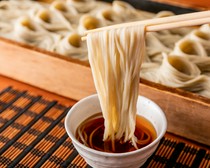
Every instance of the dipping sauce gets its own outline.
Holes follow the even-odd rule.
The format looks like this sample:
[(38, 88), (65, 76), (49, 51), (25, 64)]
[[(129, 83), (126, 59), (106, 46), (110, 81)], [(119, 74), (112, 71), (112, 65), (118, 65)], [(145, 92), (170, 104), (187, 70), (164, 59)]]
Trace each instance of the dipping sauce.
[(137, 115), (136, 118), (136, 123), (135, 132), (134, 134), (137, 139), (136, 142), (136, 148), (135, 146), (131, 141), (123, 142), (123, 140), (118, 140), (110, 141), (112, 140), (104, 141), (103, 142), (104, 128), (104, 118), (103, 118), (101, 113), (97, 113), (84, 121), (80, 124), (76, 131), (76, 138), (83, 144), (87, 146), (96, 150), (113, 153), (121, 153), (133, 151), (141, 148), (148, 145), (149, 144), (153, 141), (154, 141), (157, 136), (156, 132), (152, 124), (145, 118), (141, 116)]

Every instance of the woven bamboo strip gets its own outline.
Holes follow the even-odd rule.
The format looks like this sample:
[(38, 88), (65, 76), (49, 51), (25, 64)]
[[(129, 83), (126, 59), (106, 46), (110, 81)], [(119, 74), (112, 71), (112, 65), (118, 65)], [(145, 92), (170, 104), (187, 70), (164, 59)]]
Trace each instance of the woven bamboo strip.
[(176, 144), (174, 140), (172, 140), (171, 143), (170, 148), (171, 148), (166, 156), (167, 159), (169, 159), (174, 151), (175, 150), (175, 146)]
[(199, 167), (200, 168), (209, 168), (210, 164), (210, 160), (204, 159), (203, 159)]
[(12, 93), (14, 94), (7, 92), (2, 96), (1, 95), (0, 99), (2, 102), (6, 102), (7, 103), (16, 97), (17, 92)]
[(196, 149), (195, 151), (192, 145), (191, 148), (190, 152), (191, 154), (189, 158), (188, 156), (188, 159), (186, 163), (186, 165), (189, 165), (189, 168), (192, 163), (192, 160), (195, 160), (192, 158), (196, 155), (195, 154)]
[(26, 104), (28, 104), (31, 100), (27, 98), (21, 97), (13, 103), (13, 106), (15, 106), (19, 107), (24, 108)]
[(184, 152), (184, 150), (182, 150), (179, 156), (176, 161), (178, 163), (179, 163), (183, 156)]
[[(26, 125), (34, 119), (35, 118), (28, 117), (30, 116), (22, 115), (19, 118), (20, 122), (21, 120), (23, 125), (24, 124)], [(21, 141), (21, 138), (25, 136), (24, 135), (26, 135), (26, 133), (18, 140), (22, 143), (25, 144), (25, 143), (28, 144), (25, 142), (29, 142), (29, 143), (33, 141), (31, 140), (33, 140), (37, 137), (31, 136), (26, 136), (24, 137), (26, 138), (22, 139), (26, 141)], [(11, 159), (15, 159), (21, 152), (21, 150), (16, 150), (18, 151), (11, 154), (13, 154)], [(6, 134), (7, 135), (2, 134), (7, 137), (8, 137), (7, 134), (9, 134), (10, 135), (11, 131), (13, 131), (11, 127), (7, 127), (9, 128), (5, 130)], [(37, 105), (40, 105), (35, 107), (37, 108), (34, 108), (34, 110), (39, 111), (41, 112), (42, 108), (43, 107), (39, 104)], [(14, 134), (11, 134), (11, 135), (15, 136), (19, 131), (19, 130), (16, 131), (12, 133)], [(11, 146), (6, 152), (8, 151), (8, 152), (12, 151), (10, 150)], [(39, 125), (42, 126), (44, 125)], [(0, 144), (1, 146), (1, 142)]]
[[(12, 109), (7, 109), (3, 111), (0, 116), (1, 116), (1, 118), (8, 120), (9, 120), (17, 114), (16, 111), (15, 111)], [(6, 123), (1, 122), (0, 124), (0, 128), (1, 127)]]
[[(45, 152), (49, 151), (51, 147), (55, 144), (55, 142), (45, 141), (47, 140), (43, 139), (33, 148), (38, 149), (44, 152)], [(30, 153), (28, 153), (21, 161), (20, 163), (28, 165), (29, 163), (32, 167), (39, 161), (40, 157), (35, 156)], [(56, 125), (52, 131), (51, 129), (51, 131), (48, 135), (51, 133), (52, 135), (56, 135), (57, 138), (61, 138), (65, 133), (65, 130), (62, 128), (57, 126)], [(54, 112), (56, 112), (55, 110)], [(34, 160), (33, 158), (34, 156)]]
[[(65, 146), (62, 146), (60, 147), (56, 150), (52, 156), (56, 156), (63, 159), (64, 160), (66, 160), (69, 155), (71, 155), (71, 154), (73, 151), (73, 145), (72, 148), (69, 148)], [(70, 142), (71, 142), (70, 138), (69, 138), (65, 141)]]
[(185, 152), (185, 156), (183, 158), (181, 163), (184, 165), (186, 165), (187, 160), (190, 156), (191, 155), (190, 152), (190, 148), (187, 148), (189, 149)]

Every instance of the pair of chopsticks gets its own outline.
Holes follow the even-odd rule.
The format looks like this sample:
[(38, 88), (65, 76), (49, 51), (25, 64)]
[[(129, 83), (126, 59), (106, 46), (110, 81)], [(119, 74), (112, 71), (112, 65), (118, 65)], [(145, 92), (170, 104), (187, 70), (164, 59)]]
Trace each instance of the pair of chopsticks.
[(113, 26), (102, 27), (97, 29), (89, 30), (85, 32), (83, 38), (82, 36), (82, 40), (86, 40), (87, 37), (86, 36), (87, 34), (101, 31), (106, 30), (116, 29), (126, 27), (136, 26), (141, 25), (145, 25), (146, 27), (146, 32), (152, 32), (170, 29), (177, 28), (193, 26), (205, 24), (210, 23), (210, 11), (205, 11), (201, 12), (196, 12), (188, 14), (177, 15), (168, 17), (158, 18), (140, 21), (130, 22), (121, 24), (111, 25)]

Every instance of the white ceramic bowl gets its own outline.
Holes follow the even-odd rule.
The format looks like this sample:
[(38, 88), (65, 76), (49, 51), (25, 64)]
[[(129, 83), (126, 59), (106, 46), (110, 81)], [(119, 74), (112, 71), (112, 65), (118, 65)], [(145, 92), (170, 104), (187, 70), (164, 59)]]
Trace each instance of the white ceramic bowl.
[(110, 153), (98, 151), (90, 148), (82, 144), (75, 138), (75, 134), (76, 130), (80, 123), (90, 116), (101, 111), (99, 100), (97, 95), (92, 95), (81, 100), (72, 107), (68, 113), (65, 119), (65, 128), (69, 136), (72, 140), (74, 146), (78, 152), (85, 160), (89, 165), (95, 168), (138, 168), (145, 163), (147, 159), (151, 156), (157, 147), (161, 139), (164, 135), (166, 131), (167, 125), (166, 118), (163, 111), (155, 103), (148, 99), (144, 97), (140, 96), (138, 97), (137, 106), (137, 115), (141, 115), (150, 121), (153, 125), (157, 133), (157, 138), (153, 142), (146, 146), (142, 148), (135, 151), (124, 153)]

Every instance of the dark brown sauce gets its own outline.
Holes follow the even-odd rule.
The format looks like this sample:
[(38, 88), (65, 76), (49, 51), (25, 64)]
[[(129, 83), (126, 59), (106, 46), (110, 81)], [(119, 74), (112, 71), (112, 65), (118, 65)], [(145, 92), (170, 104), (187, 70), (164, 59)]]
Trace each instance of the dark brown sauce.
[[(115, 153), (120, 153), (132, 151), (136, 150), (136, 149), (131, 142), (122, 143), (122, 141), (118, 140), (114, 140), (114, 149), (111, 141), (103, 141), (104, 127), (104, 119), (102, 116), (94, 118), (95, 114), (91, 119), (91, 117), (83, 122), (78, 128), (80, 127), (82, 131), (80, 132), (86, 134), (86, 135), (82, 137), (85, 139), (85, 143), (83, 142), (79, 136), (78, 130), (77, 128), (76, 134), (76, 138), (82, 143), (94, 149), (101, 151)], [(141, 116), (137, 115), (136, 120), (136, 126), (135, 133), (134, 133), (138, 140), (142, 139), (142, 143), (145, 139), (148, 139), (147, 143), (139, 144), (137, 144), (137, 145), (139, 149), (151, 143), (157, 137), (156, 132), (153, 126), (148, 120)], [(92, 133), (92, 139), (91, 137), (90, 139), (91, 135)], [(94, 133), (92, 132), (95, 131)]]

